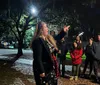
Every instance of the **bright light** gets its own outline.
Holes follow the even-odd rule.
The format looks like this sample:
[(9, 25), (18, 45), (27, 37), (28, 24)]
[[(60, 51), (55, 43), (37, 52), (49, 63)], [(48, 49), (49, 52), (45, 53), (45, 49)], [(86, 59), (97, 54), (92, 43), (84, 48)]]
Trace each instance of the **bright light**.
[(82, 36), (84, 33), (85, 32), (81, 32), (81, 34), (80, 32), (78, 36)]
[(31, 13), (36, 16), (38, 13), (36, 7), (32, 6), (31, 9)]

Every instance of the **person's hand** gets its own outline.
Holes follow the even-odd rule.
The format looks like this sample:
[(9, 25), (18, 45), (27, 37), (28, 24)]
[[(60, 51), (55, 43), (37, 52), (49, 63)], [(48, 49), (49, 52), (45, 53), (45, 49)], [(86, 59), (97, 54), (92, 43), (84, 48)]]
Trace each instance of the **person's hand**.
[(58, 53), (61, 54), (61, 50), (59, 50)]
[(64, 26), (63, 30), (65, 31), (63, 32), (67, 32), (69, 30), (70, 26), (69, 24), (68, 26)]
[(43, 74), (40, 74), (40, 77), (45, 77), (45, 73), (41, 73)]

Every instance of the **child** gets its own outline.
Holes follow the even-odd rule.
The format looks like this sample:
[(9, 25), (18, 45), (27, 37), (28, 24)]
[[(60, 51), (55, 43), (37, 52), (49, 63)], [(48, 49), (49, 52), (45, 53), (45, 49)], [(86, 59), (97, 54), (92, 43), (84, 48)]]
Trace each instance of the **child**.
[(77, 43), (75, 41), (73, 44), (73, 49), (70, 53), (72, 60), (72, 77), (71, 75), (70, 80), (74, 80), (72, 79), (78, 80), (78, 78), (80, 66), (82, 62), (82, 58), (83, 50), (81, 46), (82, 45), (77, 45)]

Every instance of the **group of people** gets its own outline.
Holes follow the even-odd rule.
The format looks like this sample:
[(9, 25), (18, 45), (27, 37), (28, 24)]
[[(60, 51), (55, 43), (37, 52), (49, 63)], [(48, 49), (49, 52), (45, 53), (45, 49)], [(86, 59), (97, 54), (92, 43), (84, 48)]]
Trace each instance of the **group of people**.
[[(92, 69), (94, 71), (96, 82), (100, 83), (98, 72), (100, 63), (100, 34), (98, 34), (98, 41), (96, 42), (95, 43), (93, 39), (91, 36), (88, 40), (88, 43), (85, 48), (86, 49), (82, 49), (84, 48), (82, 45), (82, 41), (81, 41), (79, 36), (77, 36), (75, 41), (73, 43), (73, 47), (71, 51), (70, 50), (70, 55), (72, 59), (72, 77), (71, 75), (70, 80), (74, 80), (72, 79), (77, 80), (78, 80), (78, 77), (81, 73), (81, 77), (84, 77), (85, 79), (85, 73), (88, 66), (88, 64), (90, 69), (89, 70), (88, 78), (91, 78), (92, 73)], [(80, 67), (82, 63), (82, 55), (85, 54), (86, 56), (85, 64), (84, 65), (83, 72), (80, 73)]]
[(89, 42), (87, 46), (86, 45), (85, 53), (86, 57), (85, 64), (83, 71), (83, 78), (86, 71), (86, 69), (89, 63), (89, 65), (90, 69), (88, 77), (91, 78), (91, 74), (93, 69), (96, 79), (96, 81), (100, 83), (100, 81), (98, 77), (99, 77), (98, 72), (99, 74), (98, 70), (99, 72), (100, 58), (100, 35), (99, 33), (97, 37), (98, 39), (97, 40), (99, 41), (95, 42), (94, 42), (93, 38), (89, 38), (89, 41), (87, 42)]
[[(46, 23), (44, 22), (39, 22), (36, 27), (36, 29), (32, 40), (31, 47), (33, 51), (33, 58), (34, 56), (33, 65), (34, 76), (36, 83), (36, 85), (46, 85), (48, 82), (48, 85), (57, 85), (57, 81), (60, 76), (60, 72), (59, 65), (57, 60), (57, 56), (61, 58), (61, 57), (65, 59), (66, 53), (69, 50), (64, 49), (64, 52), (62, 49), (62, 45), (65, 49), (66, 47), (64, 43), (63, 44), (64, 39), (64, 35), (65, 37), (67, 31), (69, 30), (70, 26), (64, 26), (62, 30), (55, 36), (50, 35), (48, 32), (48, 28)], [(71, 75), (70, 80), (74, 80), (72, 79), (78, 80), (78, 78), (80, 66), (82, 62), (83, 49), (82, 45), (82, 41), (81, 41), (79, 36), (78, 35), (75, 41), (74, 41), (72, 49), (71, 48), (70, 53), (72, 60), (72, 77)], [(95, 45), (93, 44), (92, 46), (91, 44), (93, 40), (91, 37), (89, 40), (89, 43), (86, 48), (85, 52), (87, 57), (86, 58), (85, 66), (84, 69), (83, 74), (85, 74), (86, 69), (89, 62), (91, 64), (90, 69), (91, 69), (90, 72), (89, 77), (91, 74), (93, 68), (96, 75), (96, 79), (98, 79), (97, 68), (98, 70), (97, 65), (99, 61), (99, 48), (100, 46), (99, 42)], [(59, 44), (59, 41), (61, 41), (61, 44)], [(100, 36), (98, 38), (100, 41)], [(88, 58), (91, 57), (93, 58)], [(91, 52), (93, 53), (90, 53)], [(64, 55), (61, 55), (62, 54)]]

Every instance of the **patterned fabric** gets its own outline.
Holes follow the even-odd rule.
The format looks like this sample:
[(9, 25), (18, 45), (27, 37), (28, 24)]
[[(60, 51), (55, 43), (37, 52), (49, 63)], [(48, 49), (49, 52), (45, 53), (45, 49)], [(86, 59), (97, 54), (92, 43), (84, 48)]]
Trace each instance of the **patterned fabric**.
[(46, 42), (50, 50), (50, 53), (53, 53), (55, 50), (54, 46), (49, 42), (47, 40)]
[(57, 79), (60, 75), (58, 62), (56, 57), (53, 53), (51, 56), (53, 60), (54, 68), (55, 74), (56, 72), (56, 74)]
[(47, 76), (40, 79), (41, 81), (41, 85), (58, 85), (57, 82), (57, 78), (54, 71), (50, 72), (50, 73), (46, 75)]
[(60, 75), (58, 63), (57, 59), (53, 52), (55, 51), (55, 50), (54, 46), (50, 43), (47, 42), (47, 44), (49, 48), (51, 53), (51, 57), (53, 61), (53, 65), (55, 73), (56, 73), (56, 74), (57, 79)]

